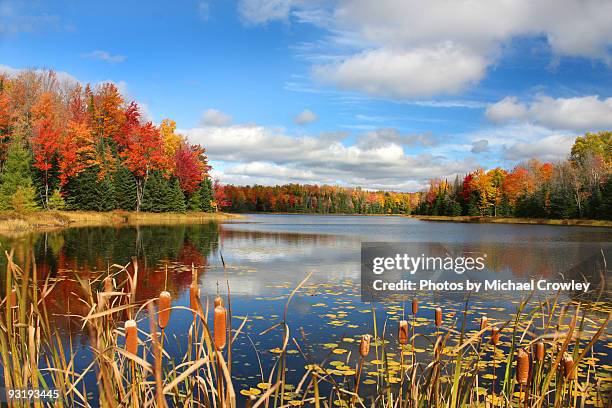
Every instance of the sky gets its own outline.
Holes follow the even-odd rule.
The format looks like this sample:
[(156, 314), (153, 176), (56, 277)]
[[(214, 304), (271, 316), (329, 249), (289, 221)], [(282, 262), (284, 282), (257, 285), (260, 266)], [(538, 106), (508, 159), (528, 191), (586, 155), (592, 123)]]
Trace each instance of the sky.
[(205, 147), (215, 176), (223, 183), (248, 184), (318, 183), (410, 192), (424, 188), (431, 178), (453, 178), (478, 168), (511, 167), (531, 157), (550, 162), (566, 158), (576, 137), (588, 131), (612, 130), (612, 0), (431, 0), (423, 3), (415, 0), (243, 0), (123, 1), (83, 2), (74, 0), (32, 1), (0, 0), (0, 71), (13, 75), (23, 69), (54, 69), (63, 80), (95, 84), (113, 81), (128, 100), (138, 101), (145, 116), (156, 123), (171, 117), (182, 134)]

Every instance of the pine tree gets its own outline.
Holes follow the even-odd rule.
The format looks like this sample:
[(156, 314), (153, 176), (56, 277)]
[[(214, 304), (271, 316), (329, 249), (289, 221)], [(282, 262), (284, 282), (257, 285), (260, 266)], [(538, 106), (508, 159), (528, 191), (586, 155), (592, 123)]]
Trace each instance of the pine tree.
[(202, 209), (202, 195), (201, 191), (202, 187), (200, 187), (192, 193), (187, 199), (186, 207), (187, 211), (201, 211)]
[(180, 187), (179, 181), (176, 177), (170, 182), (170, 186), (168, 198), (168, 211), (175, 212), (179, 212), (184, 213), (186, 210), (185, 197), (183, 192)]
[(97, 167), (90, 167), (71, 180), (66, 187), (66, 191), (68, 192), (68, 196), (66, 200), (68, 209), (74, 210), (93, 211), (110, 211), (115, 209), (115, 196), (113, 184), (109, 177), (99, 180)]
[(54, 190), (54, 191), (49, 199), (48, 206), (50, 210), (61, 210), (65, 209), (65, 201), (60, 192), (58, 189)]
[(169, 211), (168, 199), (170, 195), (170, 187), (168, 182), (160, 172), (155, 171), (150, 176), (144, 188), (141, 209), (141, 211), (150, 212), (164, 212)]
[[(16, 141), (9, 146), (6, 160), (3, 171), (0, 175), (0, 210), (4, 210), (15, 209), (12, 202), (13, 196), (19, 192), (18, 201), (23, 205), (28, 208), (36, 206), (35, 199), (35, 191), (33, 187), (32, 175), (30, 167), (31, 159), (30, 155), (20, 142)], [(30, 199), (35, 202), (27, 202)], [(24, 198), (26, 202), (23, 202)]]
[(136, 182), (131, 172), (127, 168), (120, 164), (119, 164), (114, 174), (113, 179), (116, 207), (118, 209), (129, 211), (134, 211), (136, 207)]
[(208, 176), (201, 184), (200, 192), (201, 210), (208, 213), (214, 212), (213, 211), (212, 203), (213, 199), (213, 187), (212, 180)]

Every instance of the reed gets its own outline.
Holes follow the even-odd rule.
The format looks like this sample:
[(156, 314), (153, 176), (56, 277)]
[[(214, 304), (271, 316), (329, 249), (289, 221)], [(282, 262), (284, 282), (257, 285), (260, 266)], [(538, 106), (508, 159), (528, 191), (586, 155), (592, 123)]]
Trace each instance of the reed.
[[(308, 276), (288, 295), (281, 321), (260, 334), (280, 331), (278, 352), (267, 374), (261, 367), (262, 382), (269, 384), (261, 395), (247, 394), (245, 401), (251, 408), (303, 406), (328, 407), (336, 406), (396, 408), (464, 408), (482, 405), (482, 397), (491, 406), (510, 408), (584, 406), (586, 401), (585, 390), (594, 390), (601, 405), (607, 404), (601, 383), (583, 372), (585, 359), (607, 330), (610, 314), (599, 319), (595, 332), (584, 329), (585, 313), (579, 302), (562, 310), (553, 298), (545, 305), (530, 310), (530, 298), (522, 300), (511, 320), (502, 323), (484, 315), (478, 323), (467, 317), (471, 313), (469, 299), (464, 302), (463, 312), (455, 316), (448, 310), (443, 323), (442, 308), (437, 307), (429, 329), (414, 330), (419, 305), (415, 298), (412, 303), (413, 327), (411, 334), (407, 320), (399, 320), (397, 337), (388, 334), (388, 320), (378, 321), (372, 304), (372, 324), (354, 347), (355, 370), (339, 375), (326, 368), (324, 362), (314, 361), (307, 350), (313, 347), (292, 337), (289, 322), (289, 304), (307, 281)], [(91, 364), (79, 372), (75, 371), (76, 346), (61, 340), (44, 305), (56, 282), (49, 278), (39, 282), (33, 255), (29, 253), (21, 266), (14, 264), (12, 253), (5, 253), (7, 264), (0, 307), (0, 363), (5, 387), (58, 389), (61, 399), (56, 405), (63, 407), (89, 406), (120, 407), (236, 407), (235, 376), (231, 370), (230, 348), (246, 326), (246, 317), (239, 327), (232, 328), (230, 312), (223, 303), (230, 304), (230, 294), (201, 301), (195, 267), (190, 288), (190, 307), (173, 306), (170, 294), (164, 290), (157, 298), (138, 301), (138, 264), (113, 265), (99, 278), (86, 279), (75, 276), (81, 298), (89, 312), (80, 319), (92, 354)], [(194, 319), (189, 329), (189, 351), (177, 356), (169, 355), (163, 341), (170, 317), (177, 310), (193, 313)], [(289, 343), (294, 343), (309, 365), (302, 379), (296, 385), (293, 399), (288, 401), (287, 371), (296, 369), (287, 361)], [(402, 349), (411, 343), (414, 358), (414, 340), (418, 335), (420, 347), (429, 349), (409, 370), (404, 369)], [(491, 387), (482, 385), (481, 371), (494, 374)], [(97, 390), (87, 389), (83, 379), (95, 375)], [(364, 386), (364, 375), (376, 375), (376, 384), (369, 387)], [(544, 316), (537, 331), (533, 326), (535, 312)], [(507, 358), (497, 361), (496, 350), (503, 350)], [(483, 333), (490, 330), (490, 345), (483, 340)], [(492, 362), (492, 368), (482, 368), (480, 361)], [(497, 375), (496, 365), (499, 361), (504, 374)], [(149, 329), (141, 327), (144, 319), (149, 319)], [(349, 352), (345, 365), (353, 361)], [(158, 337), (158, 326), (162, 331), (162, 340)], [(370, 357), (383, 363), (371, 363)], [(475, 327), (481, 328), (476, 332), (468, 331)], [(518, 405), (515, 391), (519, 387)], [(484, 388), (489, 394), (480, 395)]]

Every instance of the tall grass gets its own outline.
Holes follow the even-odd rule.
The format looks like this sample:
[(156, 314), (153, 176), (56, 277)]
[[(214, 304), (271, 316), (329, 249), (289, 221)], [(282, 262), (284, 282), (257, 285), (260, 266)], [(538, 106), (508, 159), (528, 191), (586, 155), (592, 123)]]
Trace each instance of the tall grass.
[[(396, 408), (496, 406), (505, 407), (576, 407), (584, 405), (588, 394), (595, 394), (596, 403), (603, 406), (609, 401), (594, 374), (596, 367), (580, 365), (606, 331), (610, 316), (603, 317), (595, 331), (588, 334), (585, 328), (588, 318), (581, 304), (561, 308), (558, 296), (528, 311), (529, 298), (520, 303), (512, 319), (504, 322), (481, 318), (479, 330), (469, 331), (469, 298), (465, 302), (462, 312), (454, 320), (438, 308), (427, 317), (432, 330), (416, 330), (418, 300), (412, 302), (412, 323), (402, 319), (396, 329), (390, 328), (391, 321), (378, 322), (372, 305), (372, 327), (356, 345), (354, 370), (349, 356), (340, 374), (326, 367), (325, 362), (312, 360), (289, 327), (290, 302), (307, 281), (307, 276), (288, 296), (281, 321), (263, 332), (279, 331), (282, 335), (276, 359), (269, 373), (261, 372), (264, 391), (245, 392), (244, 404), (252, 408), (309, 405), (316, 407), (392, 407)], [(51, 278), (39, 283), (33, 256), (27, 255), (22, 267), (14, 263), (12, 253), (4, 253), (8, 260), (4, 296), (0, 305), (0, 362), (6, 388), (58, 389), (60, 398), (52, 403), (58, 407), (92, 406), (115, 407), (210, 407), (233, 408), (239, 404), (232, 371), (232, 344), (241, 335), (247, 319), (232, 328), (231, 297), (228, 286), (226, 295), (215, 298), (213, 305), (201, 303), (197, 271), (193, 268), (189, 307), (172, 306), (170, 293), (163, 291), (158, 297), (142, 302), (135, 301), (138, 288), (138, 262), (111, 266), (107, 275), (90, 281), (77, 277), (89, 312), (81, 320), (93, 358), (83, 370), (75, 370), (76, 355), (71, 338), (66, 344), (52, 327), (43, 301), (52, 291), (54, 283)], [(180, 309), (191, 311), (193, 316), (188, 335), (189, 344), (184, 354), (178, 357), (168, 354), (168, 324)], [(289, 370), (287, 351), (290, 343), (296, 346), (308, 364), (305, 373), (295, 387), (293, 399), (287, 396), (287, 374)], [(374, 385), (364, 383), (364, 365), (379, 367)], [(95, 374), (97, 390), (87, 389), (84, 378)], [(498, 357), (501, 342), (508, 342), (505, 359)], [(416, 359), (416, 341), (428, 349)], [(35, 407), (51, 405), (50, 401), (33, 401)], [(8, 406), (24, 406), (23, 402), (12, 400)], [(536, 327), (536, 314), (543, 316)], [(373, 353), (376, 363), (367, 360)], [(209, 311), (214, 326), (209, 327)], [(400, 357), (399, 366), (392, 356)], [(484, 380), (493, 373), (493, 381)], [(142, 323), (147, 317), (149, 328)]]

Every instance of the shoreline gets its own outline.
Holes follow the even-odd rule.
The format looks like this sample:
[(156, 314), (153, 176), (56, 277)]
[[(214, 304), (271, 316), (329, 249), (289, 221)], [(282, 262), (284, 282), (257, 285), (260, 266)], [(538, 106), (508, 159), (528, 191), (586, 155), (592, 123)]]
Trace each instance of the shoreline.
[(180, 213), (153, 213), (118, 211), (106, 212), (62, 211), (39, 211), (23, 214), (10, 212), (0, 212), (0, 235), (16, 235), (39, 232), (45, 232), (59, 230), (67, 228), (117, 226), (150, 225), (163, 225), (181, 223), (199, 224), (214, 221), (221, 221), (243, 217), (239, 214), (194, 212)]
[(439, 222), (475, 223), (492, 224), (519, 224), (542, 225), (571, 226), (598, 227), (604, 227), (608, 228), (612, 227), (612, 221), (604, 220), (580, 219), (550, 219), (532, 218), (510, 217), (469, 216), (444, 216), (422, 215), (409, 215), (408, 217), (424, 221)]

